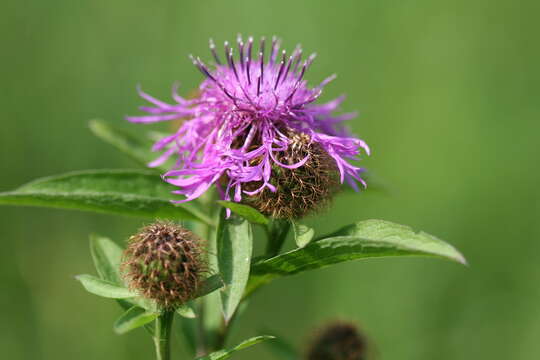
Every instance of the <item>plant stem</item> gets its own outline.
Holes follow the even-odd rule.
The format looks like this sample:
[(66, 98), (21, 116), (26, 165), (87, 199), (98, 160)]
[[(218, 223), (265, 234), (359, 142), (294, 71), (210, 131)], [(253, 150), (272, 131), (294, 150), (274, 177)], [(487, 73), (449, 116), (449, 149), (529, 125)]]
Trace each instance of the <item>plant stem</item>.
[[(197, 346), (197, 355), (199, 356), (207, 354), (215, 349), (215, 344), (219, 326), (219, 322), (221, 318), (221, 314), (219, 306), (219, 293), (212, 293), (200, 299), (200, 307), (197, 325), (198, 329)], [(217, 260), (217, 252), (215, 234), (215, 229), (205, 224), (201, 224), (200, 231), (201, 236), (207, 240), (208, 263), (209, 271), (218, 273)], [(215, 205), (217, 197), (217, 193), (213, 191), (206, 193), (202, 199), (202, 206), (209, 217), (215, 220), (221, 208)]]
[(156, 360), (170, 360), (170, 345), (171, 329), (174, 316), (174, 311), (166, 310), (155, 320), (155, 328), (154, 341), (156, 353)]
[(241, 305), (242, 307), (242, 302), (241, 302), (236, 312), (233, 314), (228, 323), (223, 319), (222, 326), (217, 336), (216, 342), (214, 350), (218, 350), (224, 347), (226, 342), (234, 323), (237, 318), (237, 315), (240, 310)]

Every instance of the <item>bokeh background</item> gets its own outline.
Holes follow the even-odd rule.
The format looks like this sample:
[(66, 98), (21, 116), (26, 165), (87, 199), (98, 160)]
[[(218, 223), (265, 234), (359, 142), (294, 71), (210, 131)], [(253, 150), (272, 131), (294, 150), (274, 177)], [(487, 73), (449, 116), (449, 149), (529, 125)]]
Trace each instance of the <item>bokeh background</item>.
[[(174, 80), (181, 80), (185, 95), (202, 79), (186, 57), (190, 52), (208, 58), (207, 39), (233, 40), (238, 32), (258, 36), (278, 34), (290, 50), (299, 42), (319, 55), (308, 77), (314, 84), (335, 71), (339, 78), (326, 88), (325, 99), (347, 93), (344, 111), (359, 110), (359, 116), (350, 126), (371, 145), (374, 154), (364, 162), (386, 185), (387, 192), (368, 192), (339, 197), (330, 212), (307, 221), (321, 233), (363, 218), (384, 218), (430, 232), (456, 245), (467, 256), (471, 267), (430, 259), (387, 259), (349, 263), (275, 282), (256, 296), (233, 336), (233, 341), (270, 329), (302, 349), (315, 328), (328, 319), (341, 318), (358, 322), (376, 344), (382, 359), (448, 360), (453, 359), (531, 359), (540, 357), (540, 194), (539, 187), (540, 79), (537, 15), (540, 9), (536, 1), (432, 1), (428, 0), (310, 1), (143, 1), (139, 0), (27, 1), (3, 0), (0, 5), (1, 74), (0, 191), (8, 190), (34, 178), (78, 169), (132, 167), (134, 163), (89, 134), (87, 120), (99, 117), (122, 126), (125, 114), (134, 114), (141, 102), (134, 89), (139, 82), (149, 92), (166, 100)], [(0, 211), (1, 235), (0, 270), (0, 352), (4, 359), (147, 359), (153, 356), (150, 340), (142, 330), (120, 337), (112, 334), (111, 323), (121, 312), (113, 302), (86, 294), (72, 275), (93, 272), (87, 241), (89, 232), (98, 232), (122, 241), (142, 223), (135, 219), (45, 209), (1, 207)], [(263, 344), (235, 355), (237, 359), (274, 359)]]

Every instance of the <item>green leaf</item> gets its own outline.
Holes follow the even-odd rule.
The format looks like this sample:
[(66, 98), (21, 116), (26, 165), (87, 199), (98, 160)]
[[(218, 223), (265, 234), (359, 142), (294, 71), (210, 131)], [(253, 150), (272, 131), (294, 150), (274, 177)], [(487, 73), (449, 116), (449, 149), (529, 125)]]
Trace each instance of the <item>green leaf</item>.
[(219, 200), (217, 202), (224, 207), (228, 208), (233, 212), (241, 216), (247, 220), (252, 223), (263, 225), (268, 225), (269, 221), (266, 217), (253, 207), (246, 205), (229, 201)]
[[(90, 248), (95, 267), (101, 279), (111, 282), (117, 285), (122, 285), (123, 283), (119, 270), (122, 256), (122, 249), (114, 242), (108, 238), (93, 234), (90, 237)], [(139, 307), (143, 307), (147, 310), (149, 309), (156, 310), (158, 306), (154, 305), (153, 306), (151, 301), (138, 297), (135, 297), (127, 299), (117, 299), (118, 304), (126, 311), (137, 305)], [(153, 327), (146, 324), (145, 328), (152, 336), (154, 332)]]
[(228, 322), (233, 315), (241, 299), (249, 277), (251, 256), (252, 256), (252, 231), (250, 223), (244, 219), (238, 217), (232, 216), (228, 219), (225, 218), (225, 211), (222, 212), (217, 232), (218, 262), (219, 270), (226, 286), (221, 292), (222, 308), (225, 319)]
[(177, 314), (183, 317), (188, 318), (196, 318), (196, 314), (194, 308), (188, 303), (184, 304), (183, 304), (176, 309)]
[(242, 342), (234, 347), (229, 349), (225, 349), (217, 351), (202, 357), (197, 358), (196, 360), (221, 360), (229, 358), (231, 354), (235, 352), (249, 347), (266, 340), (272, 339), (275, 337), (267, 335), (259, 336), (251, 338)]
[[(116, 299), (116, 301), (121, 308), (125, 311), (126, 311), (133, 307), (134, 305), (135, 304), (131, 301), (127, 301), (134, 299), (132, 298), (128, 299)], [(151, 336), (154, 336), (155, 331), (154, 327), (150, 324), (145, 324), (144, 327), (148, 332)]]
[(90, 275), (76, 275), (76, 279), (81, 282), (84, 288), (89, 292), (102, 297), (109, 298), (121, 299), (133, 297), (138, 295), (134, 293), (128, 289), (117, 285), (111, 282), (104, 280), (98, 278)]
[(169, 201), (174, 197), (169, 193), (175, 188), (163, 181), (156, 173), (146, 170), (87, 170), (38, 179), (10, 192), (0, 193), (0, 204), (39, 206), (46, 207), (92, 211), (101, 213), (127, 215), (154, 219), (159, 218), (164, 218), (180, 220), (196, 220), (211, 223), (206, 217), (188, 205), (176, 206)]
[(415, 232), (409, 227), (381, 220), (366, 220), (347, 226), (332, 234), (312, 242), (303, 248), (293, 250), (269, 259), (259, 261), (252, 266), (250, 279), (246, 291), (246, 296), (253, 292), (258, 287), (276, 278), (315, 269), (350, 260), (383, 257), (406, 256), (425, 256), (443, 258), (466, 264), (464, 257), (452, 246), (433, 236), (423, 232)]
[(205, 296), (217, 290), (222, 288), (225, 285), (223, 280), (220, 275), (212, 275), (203, 282), (200, 286), (196, 297), (200, 297)]
[(315, 233), (313, 229), (305, 225), (293, 222), (292, 222), (294, 233), (294, 235), (295, 241), (298, 247), (302, 248), (306, 246), (312, 239)]
[(133, 306), (121, 315), (114, 324), (113, 327), (114, 331), (118, 334), (123, 334), (140, 327), (145, 325), (154, 320), (159, 316), (159, 313), (155, 313), (149, 312), (137, 306)]
[(159, 312), (159, 307), (156, 302), (156, 301), (141, 296), (138, 296), (125, 300), (134, 306), (138, 306), (139, 307), (146, 310), (148, 312), (155, 313)]
[(94, 235), (90, 235), (90, 250), (95, 267), (101, 279), (106, 280), (115, 284), (119, 285), (123, 284), (120, 272), (120, 267), (122, 255), (122, 248), (114, 242), (108, 238), (93, 234)]
[[(93, 134), (99, 138), (127, 155), (136, 161), (145, 166), (152, 161), (156, 159), (158, 155), (151, 151), (152, 141), (148, 138), (134, 135), (119, 128), (111, 125), (104, 121), (99, 119), (89, 121), (89, 127)], [(166, 169), (160, 169), (161, 171)]]

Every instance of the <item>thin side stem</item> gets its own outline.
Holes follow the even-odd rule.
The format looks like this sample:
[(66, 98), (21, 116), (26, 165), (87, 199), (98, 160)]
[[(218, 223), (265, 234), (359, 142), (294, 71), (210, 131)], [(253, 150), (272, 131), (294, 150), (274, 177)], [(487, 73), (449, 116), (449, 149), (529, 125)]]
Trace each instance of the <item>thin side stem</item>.
[(174, 317), (174, 311), (166, 310), (155, 320), (155, 328), (154, 341), (156, 353), (156, 360), (170, 360), (170, 346), (171, 330), (172, 324)]

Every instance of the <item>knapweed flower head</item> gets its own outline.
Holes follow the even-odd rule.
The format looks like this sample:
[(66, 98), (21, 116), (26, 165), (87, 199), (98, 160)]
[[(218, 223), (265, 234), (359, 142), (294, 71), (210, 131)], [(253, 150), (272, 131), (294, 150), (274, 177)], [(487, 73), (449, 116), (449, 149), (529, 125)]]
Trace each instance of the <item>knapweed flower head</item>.
[[(175, 160), (174, 167), (163, 176), (166, 181), (178, 187), (175, 193), (186, 196), (177, 203), (197, 199), (212, 186), (216, 186), (222, 199), (249, 203), (265, 213), (277, 217), (301, 217), (324, 202), (337, 188), (336, 183), (347, 181), (352, 187), (357, 188), (356, 181), (366, 186), (360, 175), (363, 169), (352, 164), (349, 160), (358, 160), (362, 149), (369, 155), (369, 148), (363, 141), (350, 135), (343, 125), (344, 121), (353, 118), (355, 114), (334, 114), (344, 99), (343, 95), (327, 103), (315, 104), (325, 87), (335, 76), (330, 76), (316, 86), (308, 86), (305, 76), (314, 59), (314, 54), (304, 59), (302, 49), (298, 46), (289, 54), (284, 50), (280, 51), (280, 43), (275, 37), (267, 50), (264, 37), (257, 48), (251, 36), (245, 43), (239, 35), (235, 48), (226, 42), (224, 58), (219, 56), (214, 43), (210, 40), (210, 47), (214, 60), (213, 66), (208, 66), (199, 58), (190, 57), (205, 78), (199, 88), (198, 95), (192, 99), (183, 98), (173, 91), (174, 105), (162, 102), (141, 91), (140, 95), (154, 106), (140, 108), (149, 115), (128, 118), (131, 122), (146, 123), (184, 119), (177, 131), (155, 143), (153, 150), (164, 152), (150, 166), (160, 166), (172, 156)], [(283, 210), (275, 205), (290, 207)]]
[(174, 308), (184, 303), (192, 298), (197, 294), (203, 275), (207, 272), (204, 257), (204, 247), (202, 241), (190, 231), (174, 223), (158, 221), (141, 229), (138, 233), (130, 237), (127, 248), (124, 252), (123, 271), (129, 286), (145, 298), (156, 301), (159, 306), (166, 308)]
[(306, 360), (367, 360), (369, 351), (367, 341), (354, 324), (346, 322), (334, 322), (319, 330), (306, 355)]

